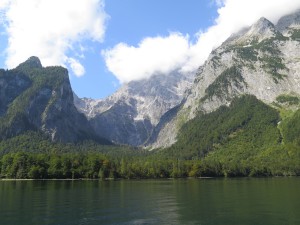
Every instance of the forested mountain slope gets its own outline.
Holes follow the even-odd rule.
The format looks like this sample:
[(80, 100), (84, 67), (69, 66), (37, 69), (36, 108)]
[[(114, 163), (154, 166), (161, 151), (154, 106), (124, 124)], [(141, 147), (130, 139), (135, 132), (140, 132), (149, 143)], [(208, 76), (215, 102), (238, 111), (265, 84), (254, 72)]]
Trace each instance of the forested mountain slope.
[(42, 132), (46, 136), (54, 141), (67, 142), (76, 142), (88, 139), (92, 139), (107, 144), (110, 142), (98, 136), (92, 129), (84, 115), (78, 112), (73, 102), (73, 93), (70, 84), (67, 70), (61, 67), (42, 67), (40, 60), (36, 57), (31, 57), (25, 62), (21, 64), (16, 68), (11, 70), (0, 70), (0, 138), (4, 139), (19, 135), (29, 130)]

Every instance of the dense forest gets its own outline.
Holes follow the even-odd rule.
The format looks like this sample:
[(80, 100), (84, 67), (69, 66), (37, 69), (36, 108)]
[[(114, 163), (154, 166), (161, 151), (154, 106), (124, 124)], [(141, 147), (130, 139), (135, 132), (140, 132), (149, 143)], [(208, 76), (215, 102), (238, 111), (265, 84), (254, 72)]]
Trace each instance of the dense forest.
[(300, 139), (299, 135), (300, 127), (300, 111), (288, 109), (282, 99), (293, 99), (292, 105), (300, 103), (291, 97), (281, 98), (271, 107), (258, 100), (253, 96), (245, 95), (232, 101), (230, 106), (223, 106), (210, 114), (200, 114), (181, 128), (177, 143), (167, 149), (159, 149), (150, 151), (124, 146), (116, 146), (112, 145), (104, 146), (91, 141), (74, 144), (53, 143), (40, 133), (31, 131), (15, 137), (0, 142), (0, 174), (1, 178), (60, 179), (71, 179), (86, 178), (90, 179), (123, 178), (129, 179), (138, 178), (168, 178), (220, 176), (230, 177), (239, 176), (300, 176)]

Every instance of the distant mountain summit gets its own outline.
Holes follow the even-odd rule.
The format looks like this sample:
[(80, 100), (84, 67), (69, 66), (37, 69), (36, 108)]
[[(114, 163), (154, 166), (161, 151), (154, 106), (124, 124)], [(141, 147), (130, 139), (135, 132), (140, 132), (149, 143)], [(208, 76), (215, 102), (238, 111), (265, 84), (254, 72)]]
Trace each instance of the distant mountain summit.
[(223, 45), (235, 44), (236, 45), (241, 44), (248, 45), (253, 43), (260, 42), (264, 39), (269, 38), (275, 37), (278, 32), (275, 27), (270, 21), (263, 17), (250, 27), (242, 29), (240, 32), (234, 34), (229, 38), (225, 42)]
[(185, 91), (192, 85), (194, 74), (183, 74), (179, 72), (174, 72), (169, 74), (158, 74), (153, 76), (148, 79), (144, 79), (137, 81), (133, 81), (123, 85), (116, 93), (104, 99), (96, 100), (84, 98), (80, 99), (75, 96), (75, 104), (79, 111), (83, 112), (89, 120), (91, 125), (99, 135), (111, 140), (115, 143), (132, 145), (136, 146), (143, 145), (152, 134), (154, 128), (159, 122), (163, 114), (180, 103), (185, 95)]
[(43, 67), (40, 61), (37, 57), (30, 57), (28, 60), (11, 70), (0, 70), (0, 139), (4, 139), (18, 135), (30, 130), (43, 133), (54, 141), (65, 142), (76, 142), (88, 139), (96, 140), (102, 143), (108, 144), (110, 142), (98, 136), (88, 122), (84, 115), (78, 112), (73, 102), (73, 93), (70, 84), (67, 69), (60, 67)]
[(289, 15), (287, 15), (281, 18), (280, 19), (277, 24), (276, 27), (278, 30), (286, 35), (288, 35), (292, 33), (296, 30), (299, 29), (300, 25), (300, 10), (298, 10), (294, 13)]

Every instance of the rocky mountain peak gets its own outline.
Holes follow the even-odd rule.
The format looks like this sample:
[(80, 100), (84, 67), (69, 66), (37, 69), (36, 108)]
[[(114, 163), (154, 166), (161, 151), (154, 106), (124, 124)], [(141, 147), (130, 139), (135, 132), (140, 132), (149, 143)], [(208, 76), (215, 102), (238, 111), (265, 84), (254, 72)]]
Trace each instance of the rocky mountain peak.
[(257, 34), (263, 35), (270, 32), (270, 31), (273, 32), (275, 31), (275, 27), (272, 22), (271, 22), (267, 19), (263, 17), (262, 17), (254, 24), (253, 24), (247, 33), (250, 34), (255, 35), (259, 35)]
[(248, 43), (250, 39), (252, 41), (257, 41), (258, 43), (266, 39), (272, 38), (277, 36), (280, 32), (276, 29), (275, 25), (267, 19), (263, 17), (261, 17), (256, 23), (252, 25), (244, 36), (244, 38), (248, 39)]
[(245, 28), (236, 33), (231, 35), (224, 43), (223, 46), (226, 45), (230, 45), (228, 46), (235, 45), (246, 45), (254, 43), (258, 43), (266, 39), (268, 39), (276, 36), (279, 32), (274, 25), (274, 24), (267, 19), (263, 17), (261, 17), (258, 21), (251, 26), (247, 28)]
[(25, 68), (26, 69), (43, 68), (43, 67), (39, 58), (35, 56), (31, 56), (31, 57), (26, 60), (26, 61), (22, 63), (16, 68), (21, 69)]
[(181, 102), (187, 89), (192, 85), (194, 74), (184, 74), (175, 71), (169, 74), (160, 74), (154, 75), (150, 78), (137, 81), (132, 81), (124, 85), (115, 93), (107, 98), (98, 100), (86, 99), (87, 98), (79, 99), (75, 94), (74, 103), (78, 109), (85, 114), (96, 131), (102, 136), (116, 143), (127, 144), (138, 146), (144, 143), (148, 139), (152, 132), (154, 127), (158, 124), (163, 114)]
[(297, 10), (296, 12), (285, 16), (280, 19), (277, 24), (276, 27), (280, 32), (284, 33), (288, 32), (289, 29), (296, 28), (300, 29), (300, 10)]

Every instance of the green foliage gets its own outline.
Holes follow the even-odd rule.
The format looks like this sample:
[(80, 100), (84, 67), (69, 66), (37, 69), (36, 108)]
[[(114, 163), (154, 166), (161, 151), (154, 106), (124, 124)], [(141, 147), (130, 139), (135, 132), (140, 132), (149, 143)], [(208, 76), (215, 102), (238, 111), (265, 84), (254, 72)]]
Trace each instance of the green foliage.
[(277, 128), (277, 124), (280, 118), (278, 112), (274, 109), (266, 105), (252, 96), (245, 95), (240, 98), (234, 99), (229, 107), (223, 106), (209, 114), (199, 116), (185, 124), (180, 131), (177, 143), (167, 150), (162, 151), (167, 155), (171, 153), (184, 159), (201, 158), (205, 157), (209, 152), (224, 149), (232, 149), (233, 154), (238, 146), (241, 151), (248, 149), (249, 147), (249, 152), (253, 149), (271, 145), (276, 145), (280, 140), (280, 134)]
[(265, 71), (272, 75), (275, 83), (278, 83), (278, 79), (279, 80), (285, 79), (283, 78), (287, 76), (286, 75), (279, 73), (278, 70), (287, 70), (286, 66), (283, 63), (283, 62), (282, 58), (274, 56), (265, 56), (259, 59), (264, 63), (263, 65), (263, 69), (264, 67)]
[[(8, 83), (2, 91), (5, 93), (4, 102), (0, 102), (0, 140), (2, 140), (20, 135), (29, 130), (33, 131), (42, 130), (45, 132), (50, 129), (58, 128), (55, 138), (58, 141), (81, 141), (87, 139), (95, 140), (102, 144), (112, 144), (111, 142), (97, 136), (93, 131), (88, 128), (88, 122), (84, 116), (76, 111), (75, 106), (72, 107), (72, 91), (69, 83), (68, 72), (65, 68), (55, 66), (43, 68), (38, 58), (32, 57), (15, 69), (1, 72), (4, 77), (4, 84)], [(66, 135), (59, 135), (62, 131), (64, 126)]]
[(285, 37), (280, 33), (278, 32), (275, 37), (270, 38), (263, 40), (259, 43), (258, 40), (253, 40), (250, 44), (249, 46), (236, 46), (231, 49), (232, 50), (236, 50), (239, 57), (247, 61), (251, 61), (253, 62), (257, 61), (258, 52), (260, 51), (264, 53), (265, 54), (276, 56), (280, 55), (281, 53), (276, 44), (277, 41), (285, 41), (289, 39)]
[(297, 110), (293, 115), (282, 122), (281, 124), (284, 140), (285, 143), (289, 143), (294, 144), (297, 146), (300, 146), (300, 110)]
[(300, 101), (299, 97), (290, 95), (289, 95), (284, 94), (282, 95), (277, 96), (276, 100), (278, 103), (292, 105), (298, 105), (300, 102)]
[[(263, 65), (263, 69), (268, 73), (272, 75), (274, 82), (278, 83), (278, 82), (286, 77), (286, 75), (279, 73), (278, 70), (287, 70), (286, 66), (285, 66), (281, 57), (280, 56), (281, 52), (278, 48), (276, 42), (277, 41), (285, 40), (287, 39), (283, 36), (278, 34), (276, 37), (267, 39), (262, 41), (258, 43), (252, 43), (252, 45), (246, 47), (242, 46), (238, 46), (234, 48), (237, 52), (237, 54), (239, 58), (244, 60), (244, 62), (249, 63), (245, 65), (247, 65), (251, 68), (253, 67), (251, 63), (255, 62), (259, 59), (261, 61)], [(264, 55), (262, 57), (258, 57), (258, 53), (260, 50), (263, 54)]]
[(219, 176), (233, 177), (238, 176), (291, 176), (300, 175), (300, 110), (285, 118), (280, 125), (282, 132), (278, 129), (278, 123), (280, 119), (278, 111), (258, 100), (253, 96), (247, 95), (234, 99), (229, 107), (224, 106), (213, 112), (205, 115), (200, 115), (183, 126), (178, 137), (177, 143), (167, 149), (150, 152), (131, 148), (124, 146), (102, 146), (92, 142), (87, 142), (79, 144), (68, 144), (54, 143), (45, 138), (41, 133), (29, 132), (0, 142), (0, 177), (4, 178), (59, 179), (77, 179), (81, 178), (92, 179), (108, 179), (123, 178), (127, 179), (142, 178), (167, 178)]
[(246, 84), (243, 77), (242, 76), (239, 68), (235, 66), (229, 68), (222, 72), (220, 76), (218, 76), (214, 82), (208, 86), (206, 90), (205, 89), (206, 96), (201, 100), (204, 100), (208, 98), (210, 99), (214, 96), (221, 98), (228, 93), (228, 91), (229, 87), (233, 85), (239, 87), (241, 87), (241, 83)]
[(190, 162), (185, 161), (181, 162), (173, 160), (160, 160), (155, 157), (140, 157), (136, 155), (132, 157), (115, 158), (101, 153), (91, 152), (83, 154), (81, 153), (64, 153), (60, 154), (32, 153), (18, 152), (20, 153), (8, 153), (0, 158), (1, 166), (0, 173), (0, 177), (5, 178), (24, 179), (76, 179), (80, 178), (93, 179), (107, 179), (124, 178), (128, 179), (137, 178), (154, 178), (185, 177), (190, 167)]
[(298, 29), (296, 29), (292, 31), (291, 38), (294, 40), (298, 40), (299, 42), (300, 36), (300, 30)]
[[(67, 70), (61, 67), (32, 68), (27, 66), (27, 64), (23, 64), (25, 65), (12, 70), (7, 71), (7, 77), (11, 77), (19, 76), (21, 79), (30, 81), (31, 85), (24, 90), (23, 92), (18, 94), (8, 108), (6, 115), (0, 118), (0, 135), (8, 137), (15, 135), (15, 134), (10, 132), (10, 129), (16, 125), (20, 127), (30, 129), (35, 129), (30, 126), (26, 116), (27, 107), (30, 105), (30, 101), (32, 101), (40, 91), (47, 89), (51, 92), (51, 90), (55, 90), (59, 88), (67, 76)], [(55, 102), (56, 96), (51, 96), (52, 99), (48, 99), (43, 104), (49, 104), (46, 108)]]
[(205, 115), (200, 115), (182, 127), (177, 143), (170, 148), (159, 152), (162, 157), (170, 158), (175, 157), (192, 163), (187, 172), (188, 176), (194, 177), (203, 176), (224, 176), (228, 177), (241, 176), (291, 176), (300, 175), (300, 109), (294, 116), (288, 117), (281, 123), (283, 132), (281, 133), (278, 127), (280, 119), (278, 111), (266, 105), (252, 96), (245, 96), (234, 100), (229, 107), (222, 107), (212, 113)]
[(281, 34), (279, 33), (278, 32), (276, 36), (272, 38), (266, 39), (252, 46), (252, 48), (262, 51), (264, 54), (264, 56), (259, 58), (259, 60), (263, 63), (263, 67), (266, 72), (272, 75), (274, 82), (277, 83), (285, 77), (286, 77), (286, 75), (279, 73), (278, 70), (287, 70), (286, 66), (285, 66), (281, 57), (280, 58), (281, 52), (276, 43), (279, 41), (285, 41), (289, 39), (285, 37)]
[(237, 48), (237, 53), (239, 57), (245, 60), (254, 62), (258, 60), (257, 59), (258, 54), (256, 50), (254, 49), (256, 48), (250, 47), (239, 47), (241, 48)]
[(114, 157), (122, 157), (125, 155), (134, 155), (137, 153), (142, 153), (145, 151), (137, 151), (135, 148), (127, 146), (107, 145), (100, 145), (97, 143), (92, 141), (88, 141), (76, 143), (67, 143), (53, 142), (47, 137), (41, 133), (32, 131), (28, 131), (20, 135), (4, 140), (0, 142), (0, 156), (10, 153), (24, 152), (28, 153), (32, 153), (39, 154), (37, 153), (56, 154), (71, 153), (75, 152), (80, 153), (84, 153), (92, 151), (95, 152), (99, 152), (105, 154), (109, 154)]
[(281, 35), (278, 36), (273, 38), (266, 39), (252, 46), (256, 49), (261, 51), (265, 53), (267, 53), (271, 55), (279, 55), (281, 53), (277, 46), (276, 45), (275, 41), (283, 40), (287, 40)]
[[(281, 33), (277, 32), (275, 36), (271, 38), (266, 39), (259, 42), (256, 40), (252, 41), (249, 46), (234, 46), (227, 49), (226, 51), (236, 51), (239, 59), (241, 59), (240, 63), (244, 66), (246, 66), (251, 69), (255, 69), (253, 63), (259, 60), (263, 65), (263, 69), (272, 76), (275, 83), (277, 83), (286, 77), (286, 75), (279, 72), (279, 70), (287, 70), (282, 60), (281, 56), (281, 52), (277, 45), (278, 42), (283, 41), (287, 41), (289, 38), (283, 36)], [(260, 51), (262, 56), (258, 57)]]

